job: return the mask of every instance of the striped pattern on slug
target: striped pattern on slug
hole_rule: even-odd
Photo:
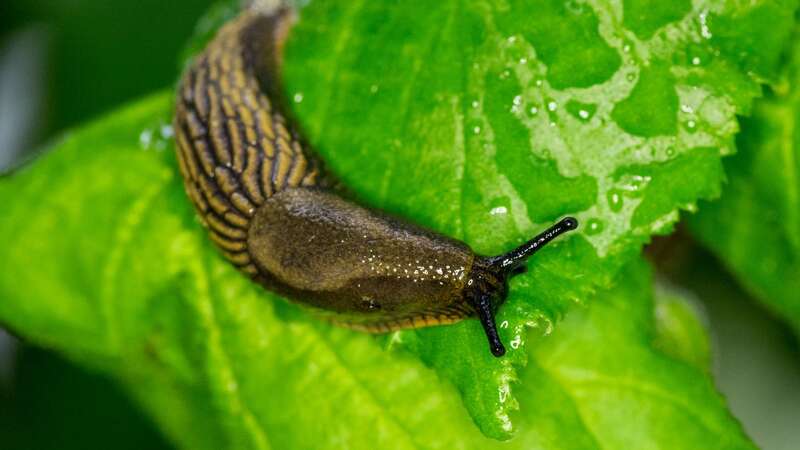
[[[261,67],[264,63],[277,65],[280,39],[266,34],[279,33],[283,27],[277,22],[288,20],[288,12],[266,17],[253,12],[245,12],[222,28],[207,49],[197,57],[185,73],[179,85],[174,125],[177,143],[179,166],[184,178],[186,189],[212,239],[231,262],[250,275],[258,273],[247,250],[247,230],[256,209],[277,192],[290,187],[324,185],[319,162],[309,153],[295,131],[290,128],[285,117],[265,93],[270,91],[269,81],[258,78],[275,72],[275,68]]]

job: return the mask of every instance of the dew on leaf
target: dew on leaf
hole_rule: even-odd
[[[623,206],[623,201],[622,192],[617,189],[612,189],[607,192],[607,199],[610,209],[614,212],[620,212]]]
[[[711,39],[713,35],[710,30],[708,23],[708,14],[709,14],[708,10],[705,10],[700,13],[698,17],[699,19],[701,36],[706,39]]]
[[[514,339],[510,341],[510,346],[514,349],[518,349],[522,343],[522,339],[520,335],[518,334],[516,335],[515,335]]]
[[[513,99],[511,109],[510,109],[512,113],[516,113],[520,111],[521,110],[521,106],[523,102],[522,97],[521,95],[516,95]]]
[[[639,192],[644,189],[651,180],[651,177],[646,175],[630,174],[625,174],[621,179],[618,185],[620,189],[629,194],[634,194]]]
[[[164,139],[170,139],[174,137],[174,130],[172,126],[173,125],[165,124],[160,127],[161,134],[161,138]]]
[[[140,133],[139,138],[139,142],[142,148],[146,150],[150,148],[153,138],[153,130],[149,129],[145,129]]]
[[[491,209],[489,213],[494,216],[495,215],[503,215],[507,214],[508,210],[507,207],[503,206],[499,206]]]
[[[687,45],[686,54],[686,63],[693,66],[704,66],[708,64],[712,59],[712,55],[706,46],[695,43]]]
[[[507,400],[510,394],[510,389],[508,385],[507,384],[503,384],[498,388],[499,400],[500,403],[505,403]]]
[[[584,103],[573,100],[567,102],[565,107],[568,112],[573,116],[583,122],[588,122],[594,115],[596,111],[597,107],[595,104]]]
[[[174,137],[174,131],[171,125],[167,124],[163,124],[142,130],[139,136],[139,144],[143,150],[151,150],[162,151],[168,148],[168,142]]]
[[[596,235],[602,232],[604,227],[604,223],[600,219],[596,218],[592,218],[587,221],[586,227],[586,231],[585,231],[587,235]]]

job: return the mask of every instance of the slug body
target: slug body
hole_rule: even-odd
[[[325,313],[329,319],[352,328],[375,332],[449,323],[477,314],[486,332],[493,355],[505,354],[494,321],[494,310],[506,297],[508,277],[533,253],[561,233],[577,226],[575,219],[567,218],[512,252],[495,257],[476,256],[466,244],[350,202],[338,194],[335,184],[283,114],[278,78],[281,45],[291,19],[286,9],[268,14],[249,9],[227,24],[188,68],[179,83],[174,125],[176,133],[178,160],[188,194],[211,237],[228,260],[264,287]]]

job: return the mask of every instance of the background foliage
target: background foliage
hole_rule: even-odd
[[[767,204],[779,236],[792,241],[798,179],[793,174],[793,63],[779,63],[793,26],[794,2],[674,2],[670,4],[542,1],[533,19],[516,2],[440,2],[423,16],[411,5],[316,1],[304,9],[287,51],[286,84],[300,123],[331,165],[365,201],[463,239],[483,254],[498,252],[524,239],[558,216],[573,212],[583,221],[581,233],[540,254],[526,275],[512,283],[512,296],[499,315],[511,354],[500,361],[489,356],[477,322],[394,334],[379,340],[316,322],[300,310],[256,288],[226,265],[209,245],[183,195],[171,149],[169,91],[147,98],[70,135],[42,160],[0,183],[0,198],[11,199],[0,222],[0,245],[9,268],[0,275],[0,320],[31,342],[58,350],[76,362],[115,377],[177,445],[189,448],[486,447],[500,445],[523,448],[697,448],[752,448],[710,380],[710,341],[691,297],[660,282],[654,297],[650,270],[637,254],[652,234],[670,231],[680,208],[694,209],[696,200],[717,197],[724,174],[720,156],[732,153],[737,114],[749,113],[761,83],[783,81],[775,95],[757,106],[739,141],[741,154],[725,164],[734,185],[755,190],[766,202],[736,193],[694,218],[691,228],[743,278],[743,283],[793,321],[791,297],[773,293],[775,268],[749,280],[751,252],[789,251],[773,265],[789,272],[796,265],[797,247],[778,244],[749,249],[736,246],[760,237],[757,208]],[[753,226],[723,227],[732,237],[715,231],[730,212],[751,218]],[[741,158],[758,158],[765,174],[753,181],[746,170]],[[770,176],[780,156],[781,185]]]

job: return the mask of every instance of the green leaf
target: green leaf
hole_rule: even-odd
[[[480,326],[474,321],[392,335],[456,386],[478,426],[489,436],[506,439],[514,432],[510,414],[518,405],[512,389],[517,369],[526,365],[527,325],[539,325],[546,330],[576,303],[610,280],[651,235],[669,231],[681,208],[693,209],[696,200],[717,197],[723,177],[720,156],[732,152],[737,115],[749,112],[752,98],[760,93],[759,81],[774,79],[780,48],[791,30],[795,0],[672,2],[629,0],[619,2],[540,0],[535,2],[488,0],[431,2],[422,13],[415,2],[317,1],[301,11],[301,18],[287,45],[285,75],[289,97],[308,137],[334,170],[364,201],[466,241],[479,253],[496,254],[524,241],[564,214],[576,215],[583,225],[576,234],[535,256],[526,275],[512,281],[510,297],[499,313],[504,341],[512,343],[508,356],[499,360],[489,356]]]
[[[700,214],[690,220],[691,229],[698,238],[719,257],[753,295],[790,323],[800,333],[800,212],[800,136],[797,132],[800,115],[800,46],[795,44],[788,55],[783,82],[764,99],[757,103],[752,117],[743,120],[743,131],[738,140],[739,154],[725,162],[725,168],[730,180],[722,199],[704,206]]]
[[[512,416],[520,401],[511,388],[528,359],[529,325],[548,333],[558,318],[610,282],[653,233],[668,231],[680,208],[717,194],[721,174],[719,156],[729,150],[737,112],[747,111],[761,79],[771,78],[772,54],[750,35],[782,35],[795,2],[712,3],[683,12],[679,19],[671,8],[626,14],[631,5],[546,1],[536,4],[484,1],[463,5],[446,1],[433,3],[423,14],[410,3],[318,2],[305,9],[286,56],[287,83],[300,120],[331,166],[367,202],[468,241],[478,252],[492,254],[509,249],[564,214],[576,214],[584,225],[579,233],[538,254],[528,274],[512,281],[511,296],[498,315],[511,350],[505,359],[491,357],[477,320],[391,335],[385,344],[404,349],[401,355],[384,353],[375,339],[312,321],[300,310],[253,286],[217,256],[184,195],[169,139],[170,97],[157,96],[70,136],[49,157],[0,184],[5,213],[0,218],[0,247],[6,268],[0,275],[0,320],[31,340],[63,350],[86,364],[117,373],[183,445],[190,448],[309,447],[313,442],[340,439],[356,446],[402,442],[411,447],[439,441],[452,448],[462,435],[439,435],[460,412],[451,382],[483,433],[494,438],[510,439],[515,426]],[[442,392],[439,422],[418,411],[429,392]],[[749,34],[737,39],[737,21],[751,26],[764,8],[772,13],[770,27],[742,26]],[[387,380],[404,372],[422,381],[410,387],[391,384]],[[336,422],[281,419],[306,414],[310,408]],[[327,385],[316,371],[337,373]],[[358,403],[349,410],[330,399]],[[467,434],[468,425],[453,425],[453,430]],[[352,432],[365,429],[377,429],[375,436]],[[379,425],[366,417],[381,415]]]
[[[7,213],[0,217],[0,246],[5,264],[0,276],[0,321],[20,335],[116,377],[179,447],[195,449],[344,448],[462,448],[467,449],[602,448],[749,448],[746,440],[727,413],[705,374],[660,353],[650,345],[654,331],[649,277],[641,263],[630,266],[619,278],[619,287],[590,301],[547,338],[538,340],[526,350],[534,363],[521,372],[520,412],[513,414],[520,431],[508,444],[483,436],[464,409],[458,391],[409,352],[387,352],[377,339],[316,321],[295,306],[264,291],[234,270],[211,246],[183,193],[169,137],[168,121],[172,94],[162,94],[130,107],[67,137],[36,165],[0,181],[0,197],[6,201]]]
[[[596,295],[588,308],[573,311],[550,336],[533,342],[529,351],[531,359],[521,378],[520,396],[524,418],[520,419],[521,426],[531,426],[530,430],[516,439],[530,439],[527,448],[567,449],[599,449],[603,448],[636,449],[658,448],[681,449],[686,448],[751,449],[755,447],[744,434],[739,424],[726,413],[726,405],[707,376],[708,366],[700,367],[662,352],[664,331],[654,316],[663,316],[655,311],[651,295],[652,287],[647,265],[640,261],[635,261],[622,270],[614,288]],[[703,347],[708,346],[708,336],[699,328],[696,333],[681,333],[681,340],[670,340],[679,347],[668,348],[671,355],[684,346]],[[691,322],[697,322],[697,318],[685,316]]]
[[[656,285],[655,296],[656,335],[653,345],[666,354],[683,361],[703,371],[709,371],[711,364],[711,346],[706,331],[708,324],[698,299],[690,293],[669,284],[661,279]]]

